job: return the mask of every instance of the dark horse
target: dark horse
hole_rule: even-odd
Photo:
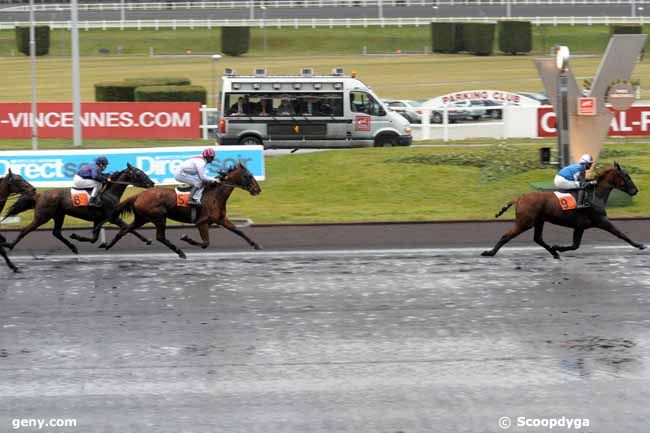
[[[203,194],[201,208],[194,208],[177,206],[177,199],[175,190],[164,188],[155,188],[144,191],[123,201],[115,210],[119,214],[134,213],[134,221],[128,226],[122,228],[105,249],[109,249],[127,233],[136,229],[149,221],[156,226],[156,239],[178,254],[182,258],[186,258],[185,253],[166,238],[165,234],[167,218],[184,223],[193,223],[199,231],[202,242],[198,242],[185,235],[180,239],[190,244],[206,249],[209,245],[209,228],[211,224],[218,224],[246,240],[253,248],[260,249],[259,245],[249,238],[232,223],[226,216],[226,203],[235,187],[246,190],[252,195],[257,195],[262,191],[256,180],[243,164],[238,164],[226,173],[220,176],[221,184],[213,183],[206,185]]]
[[[611,191],[616,188],[632,196],[638,193],[638,189],[631,179],[629,175],[616,161],[613,167],[607,168],[597,176],[593,200],[590,207],[567,211],[562,209],[557,198],[553,192],[529,192],[506,204],[496,216],[498,217],[514,204],[516,204],[516,218],[514,227],[507,231],[492,249],[483,252],[482,256],[494,256],[503,245],[523,232],[534,227],[534,238],[535,242],[546,249],[554,258],[559,259],[559,252],[579,249],[584,231],[590,228],[599,228],[612,234],[641,250],[647,248],[642,244],[634,242],[612,224],[607,217],[605,207]],[[544,223],[546,222],[574,229],[572,246],[550,246],[544,242],[542,236]]]
[[[34,188],[30,183],[26,181],[19,175],[13,174],[9,168],[7,175],[3,177],[0,177],[0,214],[3,210],[8,197],[14,194],[20,194],[24,196],[32,196],[36,193]],[[8,267],[10,268],[15,272],[19,272],[18,268],[11,262],[5,250],[4,246],[0,246],[0,254],[4,259]],[[6,240],[2,234],[0,234],[0,244],[4,244]]]
[[[31,223],[24,227],[13,242],[4,245],[11,249],[25,236],[50,220],[54,219],[53,235],[60,240],[74,253],[78,253],[77,247],[65,238],[62,234],[62,227],[66,215],[93,222],[93,238],[82,237],[74,234],[70,238],[80,241],[94,242],[98,239],[101,228],[107,221],[124,228],[127,224],[114,212],[115,208],[128,185],[144,188],[150,188],[154,186],[153,181],[141,170],[127,163],[127,169],[111,174],[101,193],[102,207],[74,206],[69,188],[53,189],[36,195],[30,199],[18,200],[8,211],[7,216],[12,216],[30,208],[34,207],[34,217]],[[150,242],[139,234],[133,233],[145,242]]]

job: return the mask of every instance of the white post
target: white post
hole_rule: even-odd
[[[378,9],[379,19],[382,20],[383,20],[383,0],[378,0]]]
[[[201,105],[201,114],[202,122],[201,120],[202,130],[202,136],[203,140],[207,140],[209,138],[208,133],[208,126],[207,121],[208,123],[207,112],[208,106],[206,105]]]
[[[506,0],[506,14],[507,18],[511,18],[511,4],[510,0]]]
[[[215,81],[216,83],[215,63],[222,57],[220,54],[213,54],[211,57],[212,69],[212,73],[211,77],[212,83],[211,82],[212,92],[211,90],[212,95],[211,102],[212,104],[216,109],[217,105],[216,86]]]
[[[449,128],[448,130],[449,125],[448,110],[448,106],[444,104],[443,111],[443,141],[447,142],[448,140],[449,142]]]
[[[122,24],[124,23],[125,19],[125,0],[121,0],[121,16],[120,14]]]
[[[78,17],[77,0],[71,0],[71,30],[72,64],[72,76],[73,98],[73,115],[74,119],[73,128],[73,146],[82,146],[81,119],[80,84],[79,40],[78,27]]]
[[[631,17],[636,17],[636,4],[635,0],[631,0]]]
[[[37,119],[36,86],[36,57],[35,50],[36,52],[35,32],[35,28],[34,5],[33,0],[30,0],[30,25],[29,40],[31,64],[31,92],[32,132],[32,150],[38,150],[38,128],[36,120]]]
[[[249,18],[250,20],[254,20],[255,18],[255,9],[254,11],[255,4],[255,0],[249,0],[250,2],[250,11]]]
[[[421,136],[423,140],[427,140],[431,138],[431,127],[430,122],[431,110],[427,108],[424,108],[420,116],[421,124],[422,136]]]

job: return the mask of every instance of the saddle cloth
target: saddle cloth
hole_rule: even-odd
[[[190,195],[191,185],[182,184],[175,188],[176,196],[177,200],[176,201],[177,206],[184,207],[193,207],[187,204],[188,200],[190,199]],[[201,202],[203,190],[202,187],[196,194],[199,202]]]
[[[577,208],[577,191],[573,192],[573,190],[564,190],[568,192],[553,191],[556,196],[562,209],[565,211],[572,210]]]
[[[90,192],[92,191],[92,188],[87,189],[83,189],[71,188],[70,191],[72,203],[74,207],[80,207],[89,205]]]

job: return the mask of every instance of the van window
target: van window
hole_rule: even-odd
[[[342,93],[226,93],[224,97],[224,104],[223,109],[227,116],[250,116],[291,117],[298,116],[302,117],[317,116],[343,116],[343,98]]]
[[[350,106],[352,112],[368,114],[374,116],[381,116],[386,115],[380,104],[370,95],[364,92],[359,91],[355,91],[350,93]]]

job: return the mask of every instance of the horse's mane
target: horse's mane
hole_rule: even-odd
[[[618,170],[617,168],[612,166],[609,166],[597,173],[596,180],[599,181],[608,175],[613,172],[617,172]]]

